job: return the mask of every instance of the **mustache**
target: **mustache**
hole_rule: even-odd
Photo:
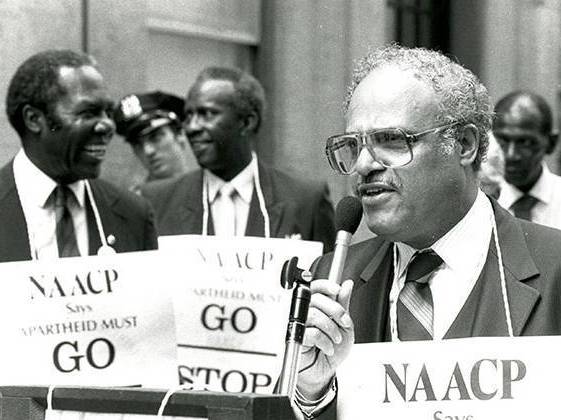
[[[366,176],[360,176],[357,181],[353,189],[354,194],[357,196],[361,195],[359,188],[364,185],[373,183],[375,182],[384,184],[391,188],[395,190],[399,190],[402,188],[402,184],[398,180],[387,178],[382,177],[374,175],[368,175]]]

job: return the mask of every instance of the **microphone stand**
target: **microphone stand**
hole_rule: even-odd
[[[281,284],[283,288],[290,289],[294,287],[291,304],[290,312],[285,341],[285,349],[282,367],[279,379],[279,383],[276,394],[285,395],[292,401],[294,396],[298,374],[301,348],[303,342],[305,327],[311,296],[311,290],[309,284],[311,280],[311,273],[297,267],[298,258],[294,257],[284,263],[281,274]]]

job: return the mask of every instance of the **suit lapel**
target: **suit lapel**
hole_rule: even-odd
[[[13,160],[0,170],[0,218],[3,222],[0,225],[0,262],[16,261],[27,260],[31,259],[31,254],[27,226],[15,184],[13,169]]]
[[[539,299],[539,292],[524,282],[540,274],[527,247],[523,232],[518,221],[493,202],[506,284],[507,293],[514,335],[521,335],[529,317]],[[492,236],[487,258],[481,274],[465,304],[444,338],[454,338],[472,336],[504,336],[508,334],[505,307],[500,282],[498,253]]]
[[[266,168],[259,164],[259,179],[269,219],[271,237],[278,237],[286,203],[278,201],[275,194],[273,181],[270,173]],[[264,236],[264,221],[255,186],[251,201],[247,224],[245,234],[247,236]]]
[[[175,234],[201,234],[203,230],[203,172],[200,168],[193,176],[188,175],[180,180],[167,205],[170,210],[170,220],[173,220],[174,225],[177,224],[174,228]],[[208,234],[213,236],[214,232],[212,222],[212,216],[209,204],[208,224]]]
[[[355,339],[357,343],[366,342],[376,342],[389,341],[390,334],[389,327],[389,296],[393,280],[393,255],[391,243],[376,238],[371,241],[371,246],[366,247],[364,252],[372,255],[374,247],[374,254],[360,274],[360,280],[355,283],[351,305],[351,316],[355,324]]]
[[[534,262],[526,243],[525,235],[518,220],[510,215],[495,202],[493,202],[498,232],[499,241],[505,274],[514,334],[518,336],[522,333],[530,315],[538,301],[540,296],[539,292],[525,282],[540,275],[539,271]]]
[[[193,234],[202,234],[203,212],[203,208],[202,199],[208,200],[208,196],[203,198],[203,171],[199,170],[192,181],[179,183],[179,190],[176,196],[179,201],[173,207],[177,213],[174,219],[179,221],[182,233]],[[214,234],[212,222],[212,217],[209,204],[209,218],[208,235]]]

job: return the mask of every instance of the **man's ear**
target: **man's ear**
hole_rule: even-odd
[[[246,135],[250,133],[255,133],[260,122],[259,116],[254,112],[250,112],[250,113],[242,117],[241,120],[242,126],[241,130],[244,135]]]
[[[460,146],[460,163],[464,166],[468,166],[472,164],[475,160],[480,146],[480,137],[477,128],[472,124],[467,124],[461,128],[458,139],[458,142]]]
[[[35,134],[39,134],[44,127],[46,123],[46,119],[44,113],[40,110],[28,104],[25,104],[22,109],[22,118],[23,122],[27,129],[29,131]]]
[[[559,132],[557,131],[552,131],[548,136],[548,146],[546,149],[546,154],[551,154],[554,150],[557,144],[559,137]]]

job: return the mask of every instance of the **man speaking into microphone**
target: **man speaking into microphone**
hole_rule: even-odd
[[[486,152],[492,113],[487,90],[471,72],[439,53],[423,49],[409,49],[393,45],[372,52],[358,63],[350,86],[346,109],[346,132],[329,138],[325,148],[331,166],[342,175],[358,173],[358,191],[367,225],[378,236],[350,247],[342,274],[336,282],[327,279],[332,263],[332,253],[322,257],[315,267],[311,301],[296,392],[295,403],[307,418],[335,418],[337,386],[335,373],[338,366],[347,356],[353,343],[442,339],[479,336],[533,335],[561,335],[561,309],[558,304],[561,293],[561,232],[514,218],[479,189],[477,173]],[[511,330],[505,314],[501,282],[503,271],[512,322]]]

